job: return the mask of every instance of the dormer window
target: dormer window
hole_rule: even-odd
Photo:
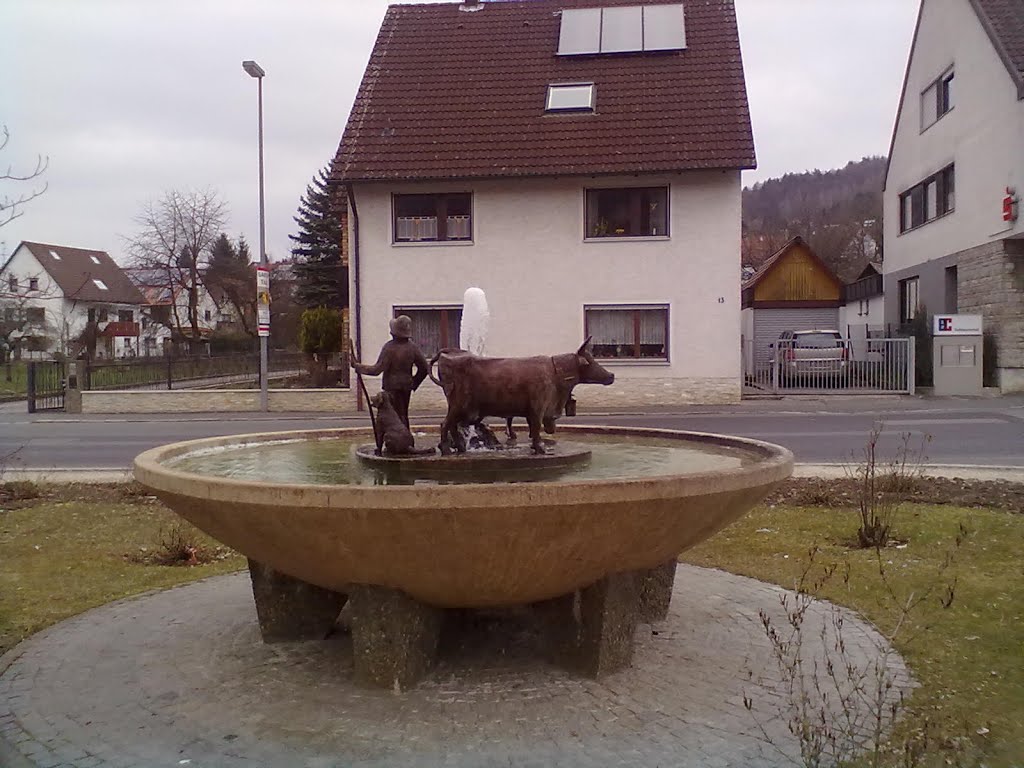
[[[954,70],[950,69],[939,78],[933,82],[923,91],[921,99],[921,131],[925,130],[951,110],[955,104],[954,95]]]
[[[593,112],[595,100],[595,87],[593,83],[575,83],[571,84],[549,84],[545,110],[549,112],[582,111]]]
[[[49,252],[52,258],[57,261],[61,261],[61,257],[56,251],[51,249]]]
[[[101,263],[97,256],[93,255],[90,255],[90,258],[93,263],[97,265],[100,265]]]
[[[97,288],[104,291],[108,290],[108,286],[100,279],[93,279],[92,281]]]

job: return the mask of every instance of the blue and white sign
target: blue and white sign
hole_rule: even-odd
[[[935,336],[981,336],[983,332],[982,315],[955,314],[953,315],[935,315],[933,332]]]

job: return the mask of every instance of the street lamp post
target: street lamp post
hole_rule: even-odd
[[[267,258],[265,244],[264,174],[263,142],[262,80],[266,72],[253,60],[242,61],[243,70],[252,77],[257,79],[258,87],[258,146],[259,180],[259,234],[260,268],[265,272],[267,267]],[[268,347],[269,325],[269,305],[267,311],[266,324],[262,323],[258,315],[257,322],[260,343],[260,409],[265,413],[268,409]],[[260,313],[261,302],[258,294],[257,301],[257,313]]]

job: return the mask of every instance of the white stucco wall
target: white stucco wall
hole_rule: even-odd
[[[740,358],[740,175],[735,170],[635,178],[510,180],[399,186],[355,185],[359,224],[360,313],[363,357],[371,361],[388,337],[388,323],[395,305],[459,305],[466,287],[477,286],[485,290],[492,318],[486,351],[493,356],[552,354],[574,350],[584,338],[584,304],[669,304],[669,362],[608,362],[620,383],[631,380],[690,380],[702,388],[714,379],[727,394],[714,396],[730,400],[739,396]],[[584,189],[590,187],[663,185],[670,185],[670,238],[584,240]],[[470,244],[391,244],[391,193],[472,191],[474,241]]]
[[[884,298],[881,294],[866,300],[862,304],[861,300],[852,300],[839,309],[839,325],[843,335],[847,336],[847,329],[851,327],[878,326],[884,325]]]
[[[1018,99],[1017,89],[968,0],[924,0],[917,39],[911,58],[901,113],[898,120],[884,197],[885,271],[890,273],[1000,238],[1024,233],[1023,219],[1010,228],[1003,222],[1001,204],[1007,186],[1016,187],[1018,194],[1024,193],[1024,102]],[[901,235],[899,231],[899,194],[955,161],[955,211]],[[954,108],[922,133],[921,128],[921,92],[952,65],[954,69]]]

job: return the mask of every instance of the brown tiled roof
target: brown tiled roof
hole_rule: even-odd
[[[143,304],[144,300],[140,292],[108,254],[103,251],[24,241],[21,244],[27,247],[57,284],[67,298],[79,301],[130,304],[136,305]],[[104,291],[95,284],[93,280],[99,280],[108,288]],[[51,250],[60,256],[59,260],[52,257]],[[100,263],[94,263],[93,258]]]
[[[1004,62],[1018,87],[1020,98],[1024,98],[1024,0],[972,0],[976,10],[997,51]]]
[[[640,0],[507,0],[486,3],[476,12],[461,11],[458,3],[391,6],[386,15],[356,98],[333,168],[334,181],[595,174],[753,168],[756,163],[733,0],[693,0],[685,4],[686,50],[672,52],[557,57],[561,9],[638,4]],[[549,83],[595,82],[595,113],[544,114],[545,100]],[[647,4],[662,4],[666,0],[643,0]]]

